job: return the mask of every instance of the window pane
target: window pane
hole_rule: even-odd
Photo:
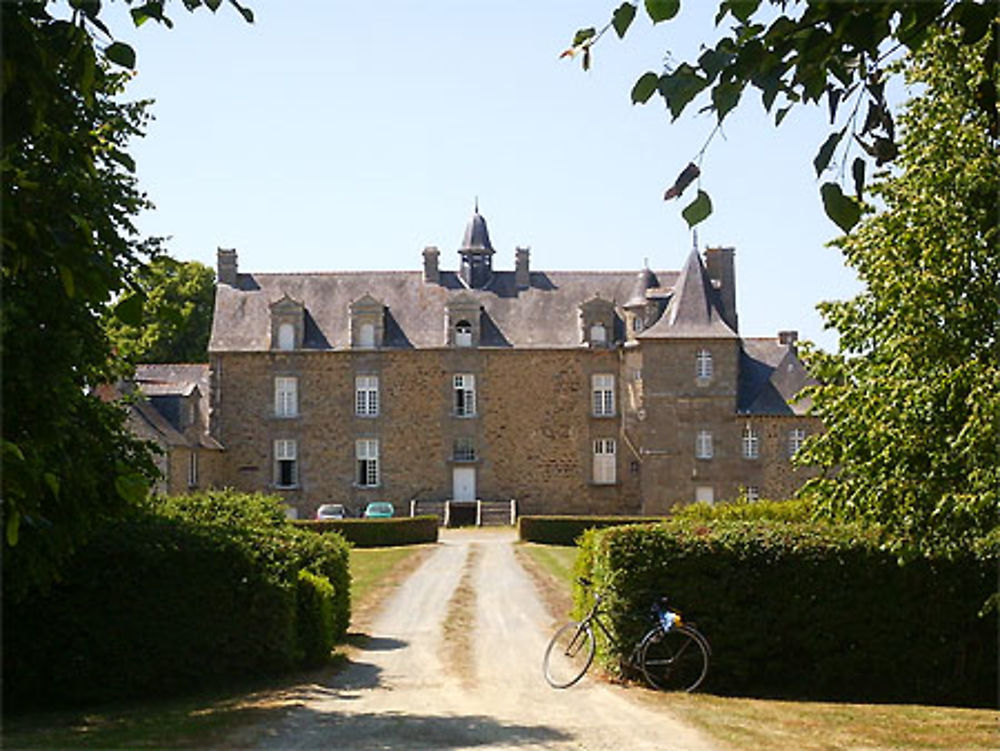
[[[709,350],[698,350],[696,357],[696,377],[700,379],[706,379],[711,377],[713,372],[712,356]]]
[[[280,350],[293,350],[295,343],[295,329],[293,325],[289,323],[283,323],[279,325],[278,337],[279,341],[278,345]]]

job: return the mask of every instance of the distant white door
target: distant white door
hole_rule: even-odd
[[[453,470],[453,500],[458,501],[476,501],[476,471],[474,467],[455,467]]]

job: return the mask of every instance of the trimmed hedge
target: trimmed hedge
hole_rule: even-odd
[[[333,532],[338,533],[354,546],[361,548],[398,546],[438,542],[438,517],[431,515],[423,516],[382,519],[305,520],[293,522],[298,528],[324,534]]]
[[[349,616],[348,546],[339,536],[311,536],[288,525],[277,499],[226,492],[159,501],[137,513],[105,524],[89,543],[71,558],[61,580],[48,591],[15,603],[5,602],[3,638],[5,703],[10,708],[81,705],[126,698],[168,695],[222,685],[232,680],[280,673],[322,659],[322,644],[344,632]]]
[[[586,531],[592,529],[600,529],[612,526],[660,522],[662,518],[644,517],[611,516],[560,515],[530,515],[518,517],[518,536],[521,541],[555,545],[571,546],[576,545],[579,537]]]
[[[979,615],[985,603],[996,591],[1000,545],[986,545],[957,559],[924,558],[902,563],[881,548],[874,534],[857,528],[781,522],[709,522],[675,520],[663,525],[630,526],[587,532],[583,538],[576,570],[603,588],[614,582],[609,599],[614,631],[628,650],[643,626],[625,614],[646,613],[653,594],[663,594],[709,638],[714,652],[705,689],[725,694],[859,701],[890,701],[992,706],[997,701],[997,614]],[[583,608],[586,596],[577,585],[577,608]]]

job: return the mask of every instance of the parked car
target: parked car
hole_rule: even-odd
[[[394,508],[392,504],[388,502],[372,502],[367,505],[363,514],[365,518],[391,518],[394,514]]]
[[[346,515],[345,507],[341,504],[328,503],[320,505],[316,513],[316,520],[344,519]]]

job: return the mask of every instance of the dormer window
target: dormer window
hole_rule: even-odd
[[[598,348],[605,348],[613,344],[613,337],[615,317],[615,308],[612,302],[596,296],[580,305],[581,337],[585,345]]]
[[[305,312],[304,305],[285,294],[279,299],[271,303],[270,307],[271,325],[271,348],[283,351],[292,351],[302,348],[303,344]]]
[[[466,293],[460,293],[447,302],[446,309],[446,322],[447,342],[449,346],[465,348],[476,347],[480,345],[482,308],[478,299]]]
[[[460,320],[455,327],[455,347],[471,347],[473,342],[473,333],[471,324],[465,320]]]
[[[376,349],[382,346],[385,326],[386,309],[384,303],[367,294],[350,304],[350,339],[352,348],[359,349]]]

